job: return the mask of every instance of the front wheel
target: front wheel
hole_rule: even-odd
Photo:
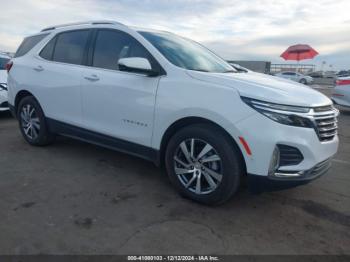
[[[19,104],[18,109],[17,117],[19,122],[19,126],[22,134],[25,139],[29,144],[37,146],[42,146],[47,145],[53,142],[54,138],[53,134],[49,132],[44,114],[39,104],[35,98],[31,96],[27,96],[21,100]]]
[[[169,142],[166,152],[166,166],[167,172],[172,183],[182,195],[186,197],[201,203],[211,205],[220,204],[226,201],[236,192],[240,182],[240,178],[244,172],[243,160],[239,151],[225,132],[215,126],[206,124],[197,124],[184,128],[174,135]]]

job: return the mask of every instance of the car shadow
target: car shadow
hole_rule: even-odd
[[[345,115],[350,116],[350,108],[345,108],[341,107],[343,108],[338,107],[339,111],[340,109],[340,114],[343,115]]]
[[[0,111],[0,119],[8,119],[13,118],[13,117],[10,111]]]

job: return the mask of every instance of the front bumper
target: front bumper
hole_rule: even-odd
[[[253,193],[259,193],[269,191],[273,191],[282,190],[306,184],[326,174],[329,170],[332,162],[332,157],[326,160],[319,163],[312,168],[308,170],[303,171],[285,172],[279,172],[272,175],[266,176],[261,176],[257,175],[249,174],[247,179],[248,185],[249,190]]]
[[[314,79],[307,79],[307,84],[313,84],[314,83]]]
[[[243,145],[239,144],[244,157],[248,174],[252,174],[266,177],[269,173],[270,162],[276,145],[285,145],[296,148],[300,151],[303,157],[302,161],[296,165],[288,165],[279,167],[279,172],[289,172],[302,171],[306,172],[314,167],[318,164],[332,157],[337,152],[339,140],[336,134],[332,140],[326,141],[321,141],[313,128],[306,128],[283,125],[271,120],[259,113],[257,113],[237,123],[236,127],[239,131],[239,136],[242,136],[249,146],[252,155],[247,154]]]

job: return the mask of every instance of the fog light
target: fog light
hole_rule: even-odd
[[[279,168],[280,158],[280,152],[277,146],[276,146],[273,152],[269,167],[269,175],[274,175],[275,171]]]

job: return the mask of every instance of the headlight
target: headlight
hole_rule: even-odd
[[[313,128],[313,125],[310,119],[306,118],[300,115],[310,112],[310,108],[306,107],[293,106],[277,104],[253,99],[245,97],[240,97],[244,102],[251,107],[267,117],[279,123],[292,126],[302,127]]]

